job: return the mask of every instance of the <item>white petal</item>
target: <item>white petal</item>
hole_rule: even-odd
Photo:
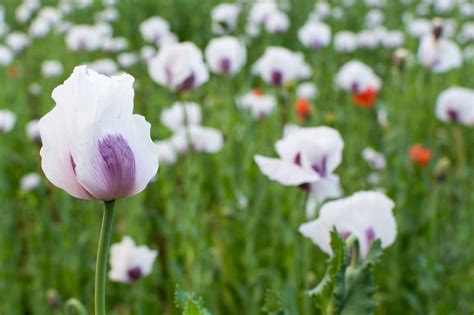
[[[297,165],[283,160],[256,155],[255,160],[260,169],[262,173],[269,177],[269,178],[278,182],[284,185],[294,186],[306,183],[310,183],[315,181],[319,179],[319,176],[315,173],[309,172],[305,170]]]

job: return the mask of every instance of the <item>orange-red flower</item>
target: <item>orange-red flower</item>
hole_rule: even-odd
[[[373,88],[372,87],[368,87],[363,91],[362,92],[353,94],[353,102],[357,105],[362,107],[366,107],[368,108],[373,107],[374,103],[375,103],[377,91]]]
[[[8,75],[10,78],[14,78],[18,76],[18,72],[19,72],[17,67],[15,66],[10,66],[7,70]]]
[[[252,90],[253,94],[258,95],[258,96],[263,95],[263,89],[258,87],[257,88],[253,88]]]
[[[311,108],[309,100],[305,98],[300,97],[296,100],[295,107],[296,111],[299,119],[302,120],[306,118],[309,114],[311,112]]]
[[[428,148],[420,144],[416,144],[412,145],[409,151],[409,154],[410,158],[413,162],[423,166],[427,164],[429,161],[431,157],[432,153],[431,149]]]

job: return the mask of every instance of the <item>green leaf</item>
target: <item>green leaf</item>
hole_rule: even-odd
[[[189,293],[182,290],[176,287],[175,294],[175,304],[177,308],[183,310],[183,315],[212,315],[209,311],[204,308],[202,299],[196,296],[195,293]]]
[[[267,290],[265,294],[264,304],[261,310],[266,313],[270,315],[283,315],[288,314],[288,313],[283,306],[280,295],[278,292],[271,290]]]

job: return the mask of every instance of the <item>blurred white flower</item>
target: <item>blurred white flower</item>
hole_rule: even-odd
[[[397,235],[397,228],[395,219],[392,212],[394,205],[393,201],[381,192],[369,191],[359,191],[348,197],[326,203],[321,208],[319,217],[315,220],[302,224],[299,229],[302,234],[310,239],[325,252],[331,256],[333,253],[330,244],[330,233],[334,227],[345,239],[351,235],[355,236],[358,240],[361,257],[365,258],[369,250],[371,244],[375,239],[380,239],[383,248],[388,247],[394,243]]]
[[[73,25],[68,31],[66,35],[66,43],[69,49],[74,50],[78,50],[91,51],[96,50],[100,48],[105,38],[104,34],[101,29],[96,26],[84,25]]]
[[[272,158],[256,155],[255,160],[260,169],[260,171],[271,179],[287,186],[296,186],[309,191],[314,199],[320,202],[327,198],[339,197],[341,193],[341,189],[339,183],[339,177],[333,173],[341,162],[342,158],[342,152],[344,145],[342,138],[338,131],[330,127],[323,126],[311,128],[295,128],[276,143],[275,148],[280,158]],[[312,216],[314,209],[313,207],[307,207],[307,215]]]
[[[371,147],[367,147],[362,150],[362,156],[372,169],[377,170],[381,170],[385,169],[386,164],[386,160],[384,155],[381,153],[376,151],[372,148]]]
[[[213,128],[200,126],[201,125],[191,125],[177,131],[172,137],[171,140],[177,151],[181,154],[188,152],[190,146],[193,151],[197,152],[216,153],[222,149],[224,143],[224,139],[223,134],[219,131]]]
[[[370,30],[363,30],[357,34],[357,38],[358,46],[365,49],[372,49],[378,46],[379,42],[377,35],[374,31]]]
[[[377,108],[377,121],[380,127],[384,129],[388,128],[389,123],[387,110],[383,108],[379,108],[378,110]]]
[[[47,35],[51,29],[50,26],[46,20],[36,18],[30,25],[28,32],[33,38],[41,38]]]
[[[115,52],[123,51],[128,48],[128,41],[126,38],[122,37],[115,37],[113,38],[109,37],[105,37],[102,42],[101,47],[104,51]]]
[[[163,110],[161,114],[161,122],[172,131],[177,131],[183,128],[188,125],[199,125],[201,122],[201,110],[200,106],[196,103],[192,102],[175,102],[171,107]]]
[[[27,34],[21,32],[15,31],[17,32],[12,32],[6,36],[5,41],[6,45],[10,47],[10,48],[13,52],[18,53],[25,49],[30,43],[31,41]]]
[[[445,72],[451,69],[461,67],[463,60],[461,51],[458,45],[452,41],[441,37],[439,38],[432,34],[427,34],[421,38],[420,44],[418,48],[417,56],[420,63],[429,68],[434,72]]]
[[[455,86],[442,91],[439,95],[436,102],[436,115],[439,120],[449,122],[458,123],[470,126],[474,126],[474,90],[472,89]]]
[[[336,75],[336,83],[341,89],[355,93],[360,93],[370,89],[377,91],[381,88],[382,83],[380,79],[373,71],[370,67],[365,64],[361,62],[356,60],[352,60],[343,65],[339,70]]]
[[[310,82],[304,82],[299,84],[297,88],[296,93],[297,96],[308,100],[312,100],[313,99],[317,96],[318,92],[317,86],[314,83]]]
[[[382,45],[387,48],[397,48],[402,46],[404,42],[404,33],[398,30],[394,30],[390,31],[387,31],[381,39]]]
[[[20,187],[21,191],[25,192],[29,192],[38,188],[41,183],[41,178],[39,174],[37,173],[31,173],[24,175],[20,180]]]
[[[0,44],[0,65],[6,66],[12,63],[14,59],[14,55],[12,51],[7,47],[5,46]]]
[[[246,48],[242,41],[235,37],[229,36],[222,36],[224,37],[215,38],[210,41],[205,50],[205,55],[207,63],[211,71],[218,74],[225,74],[234,75],[239,72],[246,61]]]
[[[148,64],[148,71],[153,81],[172,90],[177,91],[188,90],[196,88],[208,81],[209,77],[208,71],[203,61],[202,53],[194,43],[190,42],[168,44],[161,48],[156,57],[152,58]]]
[[[30,121],[26,124],[26,133],[29,139],[36,142],[41,142],[41,136],[39,130],[39,125],[38,127],[39,120],[35,119]]]
[[[310,20],[305,23],[298,31],[298,37],[300,41],[305,47],[313,49],[319,49],[328,46],[330,42],[331,38],[331,31],[330,27],[326,24],[318,21],[314,21]]]
[[[88,64],[88,68],[93,70],[94,71],[104,75],[110,76],[115,75],[118,73],[118,67],[114,60],[105,58],[107,59],[100,59]]]
[[[453,10],[454,7],[456,3],[456,1],[448,0],[434,0],[434,7],[436,12],[441,13],[445,13],[450,11]]]
[[[268,33],[274,34],[286,32],[290,26],[290,21],[287,15],[283,12],[279,10],[275,10],[277,11],[272,11],[266,18],[264,23],[265,29]]]
[[[130,52],[126,52],[128,53],[122,53],[118,55],[117,60],[121,67],[126,68],[128,68],[132,66],[138,61],[138,57],[136,53]]]
[[[256,61],[252,68],[252,73],[260,76],[265,82],[279,86],[284,85],[290,81],[308,78],[311,74],[311,67],[305,62],[302,54],[293,52],[286,48],[282,47],[267,47],[264,54]]]
[[[464,24],[463,23],[459,36],[460,41],[462,42],[466,42],[473,41],[474,39],[474,22],[468,22]]]
[[[166,20],[161,17],[157,16],[153,16],[144,21],[140,25],[140,31],[145,41],[152,43],[156,45],[160,45],[163,38],[170,32],[170,28],[169,24]]]
[[[28,92],[33,95],[39,95],[41,91],[41,87],[39,83],[35,82],[33,83],[31,83],[28,88]]]
[[[47,60],[42,63],[41,69],[43,77],[54,77],[62,75],[64,70],[63,71],[63,66],[61,62],[57,60]]]
[[[7,109],[0,109],[0,133],[6,133],[12,130],[15,125],[16,121],[16,114],[13,112]]]
[[[420,19],[415,19],[408,22],[408,32],[413,36],[418,37],[422,37],[430,33],[432,28],[432,26],[430,20],[418,18]]]
[[[383,12],[381,10],[377,9],[372,9],[366,14],[365,19],[365,23],[368,28],[373,28],[375,27],[383,24],[384,20],[385,17]]]
[[[176,148],[174,146],[173,142],[170,140],[164,140],[160,141],[155,141],[156,146],[157,145],[159,156],[159,162],[163,164],[173,164],[176,162],[177,156]]]
[[[211,13],[212,23],[212,28],[214,33],[219,34],[224,34],[235,29],[238,21],[239,14],[241,9],[239,4],[229,3],[220,3],[212,9]]]
[[[334,46],[336,51],[341,52],[352,52],[356,50],[358,41],[357,36],[353,32],[347,31],[341,31],[337,33],[336,33],[334,37]]]
[[[156,55],[156,50],[154,47],[150,46],[143,46],[140,50],[140,56],[143,60],[148,61]]]
[[[237,99],[237,105],[242,108],[249,109],[251,112],[253,117],[259,119],[268,116],[274,109],[276,105],[276,100],[274,96],[270,95],[263,94],[258,90],[253,90]]]
[[[96,13],[95,18],[98,21],[102,21],[111,22],[117,20],[119,17],[119,13],[117,9],[113,7],[108,7],[103,10]]]
[[[118,282],[129,283],[137,280],[150,274],[152,271],[153,264],[158,254],[156,250],[150,250],[146,245],[136,246],[132,238],[125,235],[120,243],[113,244],[110,248],[110,268],[109,276],[110,280]]]

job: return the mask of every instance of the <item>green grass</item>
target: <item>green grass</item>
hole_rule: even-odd
[[[269,44],[281,45],[304,52],[314,71],[312,79],[318,86],[321,94],[313,103],[315,110],[305,126],[329,125],[339,130],[345,142],[343,161],[338,170],[346,196],[358,190],[373,188],[365,180],[371,171],[361,157],[363,147],[372,146],[387,155],[387,166],[381,185],[396,204],[398,235],[396,243],[386,250],[376,273],[378,314],[472,314],[474,310],[474,243],[472,239],[474,223],[474,133],[472,129],[441,123],[434,116],[434,104],[439,92],[453,85],[474,87],[473,62],[446,74],[434,74],[414,63],[401,74],[392,66],[390,50],[360,51],[350,54],[337,54],[330,46],[314,54],[302,47],[294,34],[305,21],[312,1],[293,1],[291,31],[281,36],[264,35],[249,46],[247,67],[233,81],[214,77],[205,85],[186,97],[203,105],[203,125],[221,129],[226,137],[224,149],[216,155],[194,153],[180,158],[176,165],[160,165],[157,182],[151,183],[143,194],[118,202],[112,242],[117,242],[126,234],[160,252],[151,275],[132,285],[107,283],[107,302],[112,314],[177,314],[173,301],[175,286],[199,294],[212,314],[260,314],[266,289],[277,291],[291,314],[318,314],[305,292],[324,275],[326,256],[314,245],[297,232],[298,226],[306,220],[304,214],[305,193],[295,188],[284,187],[262,176],[253,160],[255,154],[275,155],[273,144],[281,137],[283,125],[279,111],[286,106],[291,109],[290,122],[296,122],[293,110],[294,92],[290,91],[289,104],[283,104],[267,119],[254,121],[249,113],[236,109],[234,98],[257,85],[270,89],[249,74],[250,66]],[[26,173],[40,170],[39,147],[27,139],[24,128],[29,119],[39,118],[53,107],[51,91],[69,75],[76,64],[110,55],[102,52],[83,54],[67,51],[62,36],[51,35],[31,46],[15,60],[18,77],[9,78],[6,68],[0,68],[0,108],[9,108],[19,116],[13,132],[0,135],[0,314],[62,314],[62,309],[53,309],[45,302],[48,289],[56,290],[62,304],[70,297],[78,297],[92,312],[95,259],[102,209],[101,202],[76,200],[44,181],[38,190],[27,194],[19,192],[19,179]],[[167,19],[181,40],[192,40],[202,49],[211,37],[209,10],[217,1],[127,1],[118,4],[121,18],[113,23],[116,35],[125,35],[136,52],[144,43],[138,31],[139,22],[150,16],[159,15]],[[334,88],[333,77],[338,68],[349,59],[359,59],[374,67],[385,83],[377,100],[388,110],[390,125],[386,131],[378,127],[374,110],[355,107],[347,94]],[[153,139],[167,138],[169,133],[159,120],[160,111],[174,102],[177,97],[151,81],[144,63],[139,63],[128,71],[136,77],[135,113],[144,114],[151,123]],[[409,146],[417,141],[433,148],[433,159],[425,168],[413,165],[407,155]],[[366,10],[359,4],[340,21],[329,21],[334,32],[343,29],[359,30]],[[60,59],[66,70],[62,78],[46,79],[40,75],[41,62],[46,59]],[[399,1],[389,1],[386,13],[387,28],[400,28],[402,9]],[[452,161],[446,179],[439,183],[433,176],[434,166],[442,156]],[[15,23],[13,10],[18,1],[6,0],[7,20],[14,29],[25,29]],[[92,22],[92,8],[74,14],[70,20],[85,23]],[[43,89],[39,96],[28,95],[27,86],[38,81]],[[417,40],[407,37],[407,48],[416,52]],[[238,207],[240,194],[248,199],[247,207]],[[457,12],[454,16],[461,23],[462,19]]]

